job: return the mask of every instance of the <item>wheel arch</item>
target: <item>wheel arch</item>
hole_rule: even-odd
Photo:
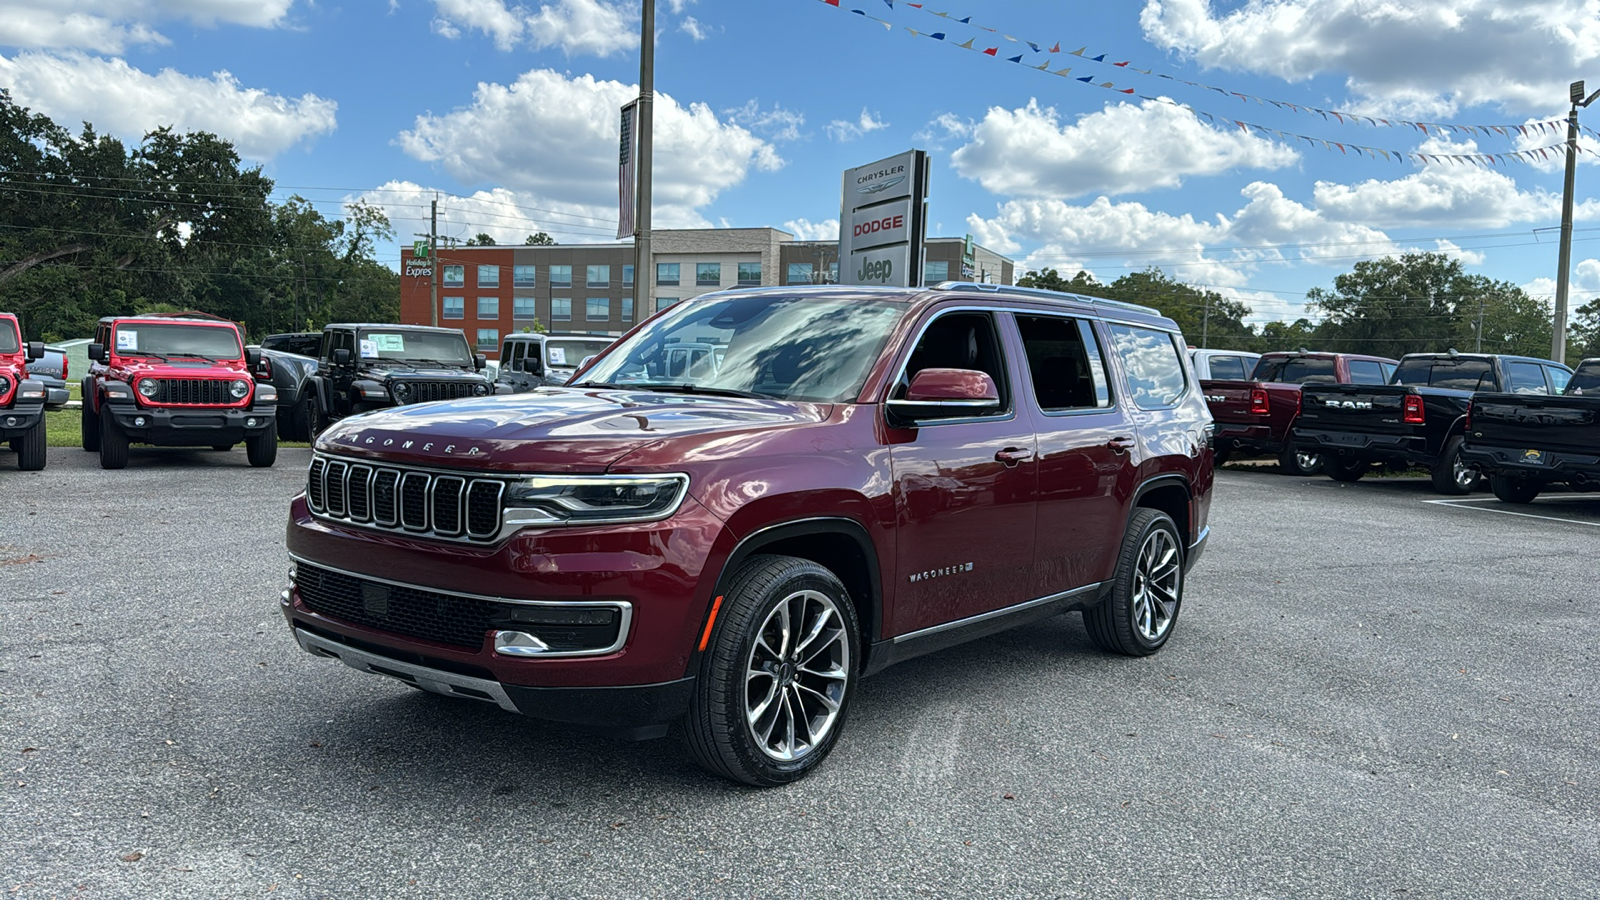
[[[1172,518],[1177,527],[1185,545],[1183,550],[1186,555],[1197,537],[1194,532],[1191,511],[1192,489],[1187,477],[1177,474],[1165,474],[1148,479],[1137,488],[1128,512],[1129,523],[1138,508],[1152,508],[1164,512]]]

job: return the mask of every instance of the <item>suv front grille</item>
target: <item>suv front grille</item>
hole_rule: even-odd
[[[385,530],[423,536],[487,543],[499,538],[505,482],[497,478],[469,477],[320,457],[314,457],[308,471],[306,494],[311,511],[319,517]]]
[[[480,651],[489,632],[506,628],[535,634],[549,647],[548,656],[596,655],[616,651],[626,636],[631,617],[631,605],[622,601],[515,603],[431,590],[367,578],[297,561],[293,580],[303,605],[318,614],[407,637]]]
[[[156,394],[148,399],[153,403],[178,405],[232,405],[241,401],[231,395],[232,380],[202,379],[147,378],[157,386]]]
[[[475,384],[468,382],[442,382],[413,381],[405,383],[410,390],[406,403],[417,403],[457,399],[474,396]]]

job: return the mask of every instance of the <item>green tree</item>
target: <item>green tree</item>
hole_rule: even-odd
[[[524,243],[526,245],[553,245],[556,243],[550,235],[542,231],[527,236]]]
[[[1568,334],[1569,340],[1566,360],[1570,366],[1582,359],[1600,357],[1600,297],[1574,309],[1570,320]]]
[[[1099,295],[1112,299],[1154,307],[1179,325],[1188,341],[1193,345],[1221,349],[1251,349],[1258,343],[1255,331],[1242,320],[1253,312],[1249,306],[1226,298],[1216,292],[1197,288],[1169,277],[1158,268],[1153,267],[1143,271],[1125,275],[1100,290]]]
[[[1085,293],[1092,294],[1103,287],[1088,272],[1080,270],[1070,281],[1062,279],[1056,269],[1044,268],[1040,270],[1031,270],[1016,280],[1016,285],[1020,287],[1038,288],[1073,293]]]
[[[476,235],[468,239],[464,242],[464,246],[472,247],[477,246],[496,246],[496,241],[492,236],[485,232],[481,232]]]

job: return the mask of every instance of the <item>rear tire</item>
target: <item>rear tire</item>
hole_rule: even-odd
[[[1323,457],[1318,453],[1300,450],[1291,446],[1285,448],[1280,454],[1278,458],[1280,469],[1284,474],[1302,476],[1310,476],[1319,473],[1323,466]]]
[[[99,417],[98,447],[101,469],[121,469],[127,466],[129,452],[129,440],[126,434],[122,432],[113,419],[109,408],[103,408]]]
[[[1543,484],[1531,479],[1502,475],[1492,475],[1490,479],[1491,488],[1495,496],[1504,503],[1525,504],[1532,502],[1541,492]]]
[[[99,421],[93,410],[91,394],[86,391],[81,402],[81,446],[84,451],[95,452],[99,450]]]
[[[1366,474],[1370,467],[1368,463],[1358,458],[1353,459],[1337,456],[1328,456],[1323,458],[1322,471],[1334,480],[1346,483],[1352,483],[1358,481]]]
[[[42,470],[46,466],[47,456],[46,425],[43,418],[19,439],[12,442],[12,446],[18,455],[18,466],[20,470],[29,471]]]
[[[248,461],[252,467],[269,467],[274,464],[278,446],[276,430],[270,427],[264,429],[255,435],[247,436],[245,441]]]
[[[799,780],[820,764],[834,746],[844,726],[859,676],[860,636],[854,607],[846,589],[831,571],[809,560],[780,556],[757,556],[746,562],[736,575],[715,620],[710,647],[702,655],[690,707],[681,721],[683,741],[690,758],[710,773],[755,786],[775,786]]]
[[[1461,450],[1464,440],[1463,436],[1457,435],[1448,439],[1441,457],[1431,469],[1431,478],[1434,489],[1441,494],[1456,496],[1464,495],[1472,492],[1479,484],[1480,476],[1462,461]]]
[[[1147,656],[1160,650],[1169,639],[1181,608],[1183,583],[1183,545],[1176,525],[1167,513],[1151,508],[1138,508],[1131,519],[1123,540],[1114,576],[1112,594],[1096,606],[1083,611],[1084,624],[1093,642],[1103,650],[1130,656]]]

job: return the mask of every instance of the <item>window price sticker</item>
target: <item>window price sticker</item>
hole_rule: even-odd
[[[116,349],[119,351],[136,351],[138,348],[138,334],[136,330],[119,329],[116,334]]]
[[[360,342],[360,354],[362,358],[369,359],[375,359],[379,357],[379,345],[377,341],[363,338]]]
[[[379,351],[397,353],[404,352],[405,349],[403,335],[397,334],[375,334],[370,337],[375,341]]]
[[[549,364],[557,366],[566,366],[565,348],[561,347],[548,347]]]

